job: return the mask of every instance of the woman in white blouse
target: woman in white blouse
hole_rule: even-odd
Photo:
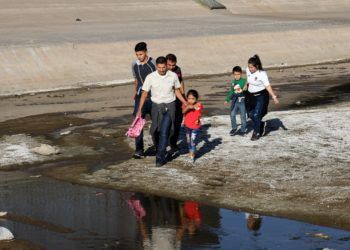
[[[258,55],[255,55],[248,60],[248,66],[246,70],[248,87],[249,97],[249,108],[254,126],[253,136],[252,134],[251,140],[258,140],[265,132],[266,122],[263,122],[262,119],[267,113],[269,101],[269,94],[270,94],[275,104],[278,104],[279,102],[271,86],[267,75],[262,66],[262,64]]]

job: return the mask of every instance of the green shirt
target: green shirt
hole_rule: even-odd
[[[238,80],[232,80],[231,85],[231,87],[229,93],[226,98],[226,102],[231,102],[229,101],[233,98],[232,97],[235,93],[234,87],[235,85],[239,85],[242,90],[243,90],[245,86],[246,80],[246,79],[242,77]]]

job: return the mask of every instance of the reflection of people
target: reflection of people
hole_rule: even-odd
[[[187,229],[189,233],[190,236],[194,235],[197,230],[200,226],[202,221],[202,216],[199,203],[192,201],[185,201],[183,205],[182,212],[182,223],[183,229]]]
[[[170,249],[181,249],[181,241],[185,232],[188,231],[189,235],[194,235],[201,223],[202,217],[199,204],[195,202],[191,201],[180,202],[173,199],[154,196],[148,196],[138,193],[128,199],[127,203],[132,210],[137,220],[142,240],[143,249],[157,249],[161,250]]]
[[[249,97],[249,110],[251,113],[251,118],[253,122],[254,130],[251,139],[253,141],[257,140],[264,135],[265,131],[266,122],[262,122],[262,119],[267,113],[269,101],[269,94],[271,95],[273,100],[275,104],[278,104],[279,102],[271,86],[267,75],[262,66],[262,64],[258,55],[255,55],[248,60],[248,66],[246,70],[248,87]]]
[[[181,110],[182,105],[181,101],[177,98],[176,99],[176,108],[175,112],[174,131],[173,135],[170,139],[170,144],[171,148],[174,153],[178,150],[177,143],[179,136],[182,122],[183,118],[182,109]],[[177,65],[177,57],[173,54],[169,54],[166,56],[167,64],[167,69],[177,74],[179,81],[181,85],[180,91],[183,96],[184,96],[185,92],[184,82],[183,80],[181,68]]]
[[[170,136],[172,136],[174,130],[175,110],[175,101],[177,96],[184,105],[188,105],[187,104],[180,91],[181,86],[177,76],[174,72],[168,71],[166,67],[166,57],[158,57],[156,61],[156,71],[148,75],[142,87],[142,94],[137,114],[137,116],[141,116],[143,107],[146,101],[149,92],[152,92],[151,98],[152,102],[152,116],[151,114],[152,123],[150,131],[157,149],[156,160],[156,166],[159,167],[165,164],[165,160],[166,150]]]
[[[137,60],[132,63],[132,73],[135,80],[135,88],[133,97],[135,102],[133,115],[135,116],[138,110],[140,102],[141,96],[141,89],[145,80],[146,76],[156,70],[155,64],[155,60],[151,57],[148,56],[147,51],[147,43],[141,42],[135,45],[135,52]],[[141,159],[144,155],[144,151],[143,130],[141,133],[135,140],[135,152],[133,157],[136,159]],[[151,101],[148,96],[143,107],[142,112],[142,117],[145,118],[146,114],[151,115]]]
[[[255,232],[259,231],[260,228],[262,223],[262,217],[260,215],[256,214],[254,214],[246,213],[247,224],[247,228],[251,231]]]
[[[181,249],[181,239],[182,235],[179,231],[181,227],[180,224],[180,209],[179,202],[173,199],[154,196],[146,196],[142,194],[137,194],[128,200],[128,204],[141,204],[142,210],[136,205],[137,208],[130,206],[132,209],[138,222],[139,228],[142,238],[143,249],[157,249],[161,250],[168,249]],[[136,209],[139,212],[135,212]],[[131,203],[130,200],[134,201]]]

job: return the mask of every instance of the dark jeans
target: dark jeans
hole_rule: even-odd
[[[180,134],[181,126],[183,120],[182,105],[181,101],[178,99],[176,99],[176,108],[175,115],[174,128],[174,132],[171,138],[170,139],[170,145],[173,147],[175,147],[177,144],[178,139]]]
[[[139,136],[135,138],[135,153],[137,153],[142,154],[144,150],[143,129]],[[152,103],[150,99],[151,98],[146,99],[146,100],[142,109],[142,115],[141,113],[142,118],[145,118],[146,114],[149,114],[151,117],[151,113]],[[141,96],[142,95],[137,95],[135,98],[135,102],[133,115],[134,115],[135,117],[139,107]]]
[[[156,160],[157,162],[164,163],[165,161],[166,149],[168,145],[170,132],[172,124],[171,116],[170,116],[169,112],[165,112],[162,119],[161,124],[159,131],[156,131],[154,135],[155,144],[157,145],[157,149]]]
[[[268,106],[269,102],[269,96],[267,91],[265,90],[262,91],[258,93],[252,93],[250,94],[250,98],[252,98],[252,109],[251,118],[253,122],[254,133],[259,134],[260,134],[261,125],[262,123],[262,119],[267,113]]]

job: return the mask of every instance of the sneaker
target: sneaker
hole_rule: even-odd
[[[260,134],[256,133],[253,133],[251,139],[253,141],[255,141],[259,139],[260,138]]]
[[[234,135],[237,130],[237,127],[236,129],[232,129],[229,134],[232,136]]]
[[[144,153],[142,152],[135,152],[133,156],[134,159],[140,159],[144,158]]]
[[[174,154],[178,152],[179,151],[179,147],[176,145],[171,145],[171,150],[172,154]]]
[[[240,136],[245,136],[246,132],[238,131],[236,134]]]
[[[153,145],[147,149],[145,153],[145,155],[150,156],[155,156],[157,151],[156,148],[156,147],[157,146]]]
[[[156,160],[156,162],[155,166],[157,167],[161,167],[166,164],[165,163],[164,161]]]
[[[261,122],[260,127],[260,132],[261,136],[264,136],[266,132],[266,127],[267,123],[265,122]]]

